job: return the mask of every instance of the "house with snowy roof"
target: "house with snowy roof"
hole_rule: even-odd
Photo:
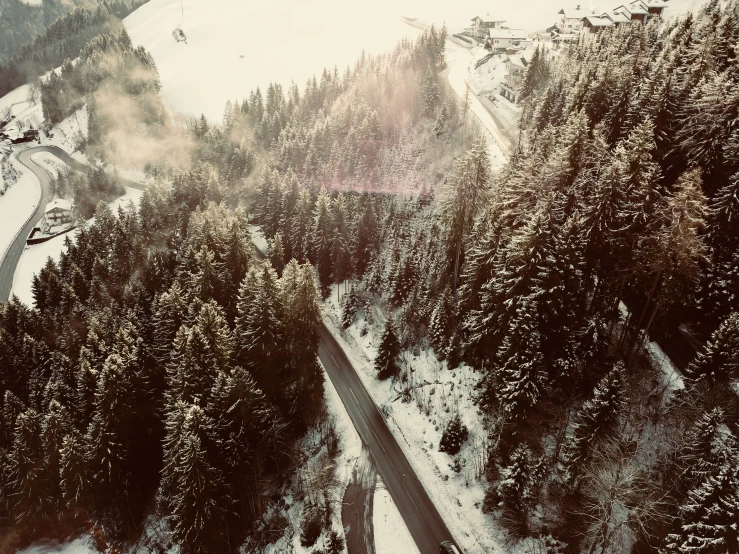
[[[74,220],[73,213],[73,208],[72,201],[64,199],[57,198],[48,203],[44,212],[44,217],[51,227],[59,224],[70,223]]]
[[[504,51],[510,48],[520,48],[528,44],[528,35],[526,31],[522,29],[515,29],[501,28],[499,29],[491,29],[489,32],[489,42],[493,51]]]
[[[668,6],[668,0],[634,0],[628,3],[623,4],[610,11],[600,12],[593,8],[578,4],[571,8],[563,8],[558,12],[561,17],[559,28],[562,34],[578,34],[582,32],[592,34],[615,25],[636,22],[646,23],[651,18],[662,18],[664,11]]]
[[[586,16],[595,15],[597,10],[594,7],[579,3],[572,6],[560,9],[558,13],[561,17],[559,23],[559,27],[562,33],[565,34],[579,33],[583,26],[583,20]]]
[[[504,27],[505,19],[497,18],[488,13],[486,16],[477,16],[471,19],[472,25],[468,30],[471,36],[482,39],[488,39],[490,30],[505,28]]]

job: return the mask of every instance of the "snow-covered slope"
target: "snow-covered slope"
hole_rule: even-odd
[[[363,51],[377,53],[389,50],[403,37],[415,37],[420,31],[401,22],[398,11],[382,8],[391,4],[386,0],[380,0],[379,5],[363,6],[341,0],[287,0],[258,2],[237,0],[152,0],[123,21],[134,43],[143,45],[153,56],[159,70],[163,86],[162,93],[166,102],[177,111],[190,114],[204,113],[208,118],[220,120],[226,100],[244,98],[250,90],[259,86],[263,89],[271,82],[279,82],[286,88],[292,79],[302,90],[307,79],[315,74],[319,77],[324,67],[337,65],[342,72],[348,64],[354,64]],[[179,25],[187,37],[187,42],[176,42],[171,32]]]

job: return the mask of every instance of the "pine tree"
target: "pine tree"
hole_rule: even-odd
[[[269,242],[269,248],[268,250],[269,254],[268,258],[272,266],[275,270],[278,276],[281,276],[285,265],[285,256],[281,234],[277,233]]]
[[[171,504],[172,510],[168,515],[174,539],[183,553],[194,554],[202,554],[221,548],[224,540],[222,527],[224,513],[230,506],[231,502],[225,491],[222,475],[210,462],[205,443],[210,432],[209,420],[198,406],[190,406],[187,412],[182,432],[183,436],[176,453],[176,484]]]
[[[454,289],[456,292],[461,268],[464,262],[464,253],[467,239],[480,208],[484,197],[490,185],[491,175],[491,169],[485,141],[481,139],[465,155],[455,162],[453,173],[449,177],[441,207],[443,220],[447,228],[447,261],[449,274]]]
[[[542,357],[539,332],[537,327],[538,307],[534,301],[527,301],[520,305],[509,326],[508,334],[504,340],[497,355],[498,365],[491,369],[491,375],[485,379],[485,401],[489,403],[494,395],[502,405],[508,421],[521,422],[526,421],[545,393],[545,385],[544,361]],[[495,390],[492,378],[500,383],[500,388]]]
[[[719,327],[712,335],[710,340],[704,345],[703,350],[697,353],[695,359],[691,362],[686,371],[687,375],[694,383],[702,381],[712,384],[727,383],[731,377],[735,377],[739,370],[739,313],[733,313],[721,323]]]
[[[398,376],[400,372],[400,368],[398,360],[401,350],[400,345],[395,328],[391,320],[388,320],[385,327],[375,360],[375,367],[378,377],[383,380],[389,377],[394,377]]]
[[[564,446],[564,462],[569,474],[569,478],[574,482],[582,469],[587,463],[593,449],[597,444],[613,435],[617,428],[620,414],[623,404],[623,369],[620,365],[613,369],[599,382],[594,391],[593,398],[585,402],[575,415],[571,433]]]
[[[525,445],[519,445],[511,454],[509,464],[504,467],[501,473],[499,482],[495,485],[495,495],[509,520],[518,525],[525,524],[525,518],[535,499],[537,484],[532,451]]]
[[[435,74],[431,67],[429,67],[423,80],[421,88],[422,102],[422,114],[432,117],[436,113],[436,109],[439,102],[440,97],[438,85],[436,83]]]
[[[710,477],[718,474],[722,466],[730,462],[737,454],[737,443],[733,435],[725,432],[725,416],[723,410],[718,407],[701,415],[692,427],[687,431],[683,440],[676,450],[680,472],[679,480],[682,494],[706,481]]]
[[[31,531],[34,525],[41,525],[45,518],[52,513],[52,501],[50,484],[44,462],[41,417],[34,409],[28,409],[18,415],[15,426],[13,441],[8,460],[11,489],[13,491],[12,514],[20,529],[26,532]]]
[[[735,458],[731,463],[726,464],[716,476],[710,476],[699,486],[689,492],[687,502],[679,509],[679,531],[668,536],[668,550],[682,554],[722,554],[739,550],[739,536],[736,523],[739,519],[739,477]]]
[[[453,456],[459,453],[462,445],[468,438],[468,430],[466,426],[462,424],[460,417],[457,415],[450,419],[443,433],[439,443],[439,452],[445,452]]]
[[[286,266],[280,285],[280,296],[283,313],[285,348],[285,372],[279,395],[283,413],[290,415],[293,422],[299,426],[311,422],[317,414],[315,408],[321,404],[319,399],[323,394],[323,375],[317,360],[321,321],[319,298],[314,269],[309,264],[299,265],[294,260]]]
[[[312,238],[313,246],[312,250],[313,254],[311,258],[314,261],[319,278],[321,289],[324,296],[327,296],[328,288],[331,283],[332,271],[332,258],[331,254],[333,241],[334,227],[332,203],[330,197],[325,189],[322,189],[317,198],[314,211],[314,217],[312,233]]]
[[[251,270],[242,284],[239,301],[237,307],[238,314],[236,318],[234,334],[239,363],[253,374],[257,381],[271,397],[278,386],[284,363],[279,352],[275,350],[274,345],[280,344],[284,336],[277,274],[268,262],[258,269]]]
[[[88,520],[92,504],[91,493],[93,486],[90,480],[90,471],[85,454],[83,440],[75,430],[64,437],[60,451],[60,469],[59,474],[62,496],[67,507],[74,516],[83,521]]]

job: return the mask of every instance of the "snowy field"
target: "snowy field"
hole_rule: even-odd
[[[391,50],[401,38],[415,38],[421,31],[402,22],[400,16],[414,17],[439,25],[445,23],[453,31],[460,31],[469,24],[472,17],[490,12],[508,19],[509,26],[533,31],[546,28],[557,20],[559,7],[548,0],[526,0],[513,4],[500,1],[487,3],[471,0],[431,3],[420,0],[377,0],[367,7],[339,0],[291,0],[256,2],[236,0],[152,0],[125,19],[124,23],[134,43],[142,45],[153,55],[161,77],[163,99],[175,111],[192,115],[203,113],[211,120],[220,121],[226,100],[242,99],[258,86],[264,90],[270,82],[280,83],[286,88],[292,80],[302,89],[307,79],[322,72],[323,68],[337,66],[342,73],[346,65],[353,65],[363,52],[380,53]],[[681,12],[700,0],[670,0],[672,13]],[[171,33],[179,26],[186,35],[187,42],[176,42]]]
[[[388,425],[455,538],[467,554],[480,554],[495,551],[504,553],[490,516],[483,514],[481,508],[484,495],[484,483],[475,478],[487,453],[486,433],[483,428],[482,415],[472,398],[480,376],[470,368],[465,366],[450,371],[427,350],[416,356],[404,353],[405,364],[413,369],[408,377],[413,390],[410,403],[400,400],[401,389],[398,383],[377,380],[374,362],[383,328],[382,314],[373,314],[370,322],[360,316],[345,332],[340,325],[340,308],[336,298],[335,284],[324,306],[324,321],[347,355],[376,404],[388,414]],[[457,412],[469,431],[469,439],[460,451],[461,471],[452,470],[452,457],[438,450],[439,440],[447,422]]]
[[[26,247],[17,266],[11,291],[11,297],[14,293],[20,300],[29,305],[33,305],[33,296],[31,288],[33,275],[41,270],[49,257],[58,261],[63,250],[66,238],[74,239],[77,233],[76,229],[43,243]],[[137,207],[143,192],[139,190],[125,187],[127,193],[108,204],[115,214],[120,206],[126,207],[131,201]]]
[[[134,43],[143,45],[153,56],[161,77],[163,99],[175,111],[187,114],[204,114],[211,120],[220,121],[227,99],[242,99],[258,86],[264,90],[271,81],[281,83],[286,90],[292,80],[302,89],[309,78],[335,66],[342,72],[347,65],[353,65],[364,51],[371,53],[390,51],[400,39],[416,37],[420,31],[403,23],[397,10],[389,10],[390,3],[383,0],[361,9],[354,3],[335,0],[245,2],[237,0],[152,0],[125,19],[124,23]],[[179,25],[187,37],[187,43],[175,41],[171,33]]]

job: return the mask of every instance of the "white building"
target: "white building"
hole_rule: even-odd
[[[579,33],[583,26],[583,19],[587,16],[596,15],[596,9],[585,4],[578,4],[561,9],[558,13],[561,17],[558,26],[562,34],[575,34]]]
[[[503,19],[497,19],[489,13],[485,17],[477,16],[472,19],[472,25],[469,29],[470,34],[477,38],[488,39],[490,30],[504,28],[504,23],[507,21]]]
[[[46,205],[44,216],[46,221],[50,226],[54,226],[66,223],[70,223],[74,221],[72,201],[63,199],[55,199]]]
[[[526,31],[521,29],[493,29],[489,31],[489,39],[493,51],[500,50],[505,50],[509,48],[520,48],[528,44],[528,36]]]

